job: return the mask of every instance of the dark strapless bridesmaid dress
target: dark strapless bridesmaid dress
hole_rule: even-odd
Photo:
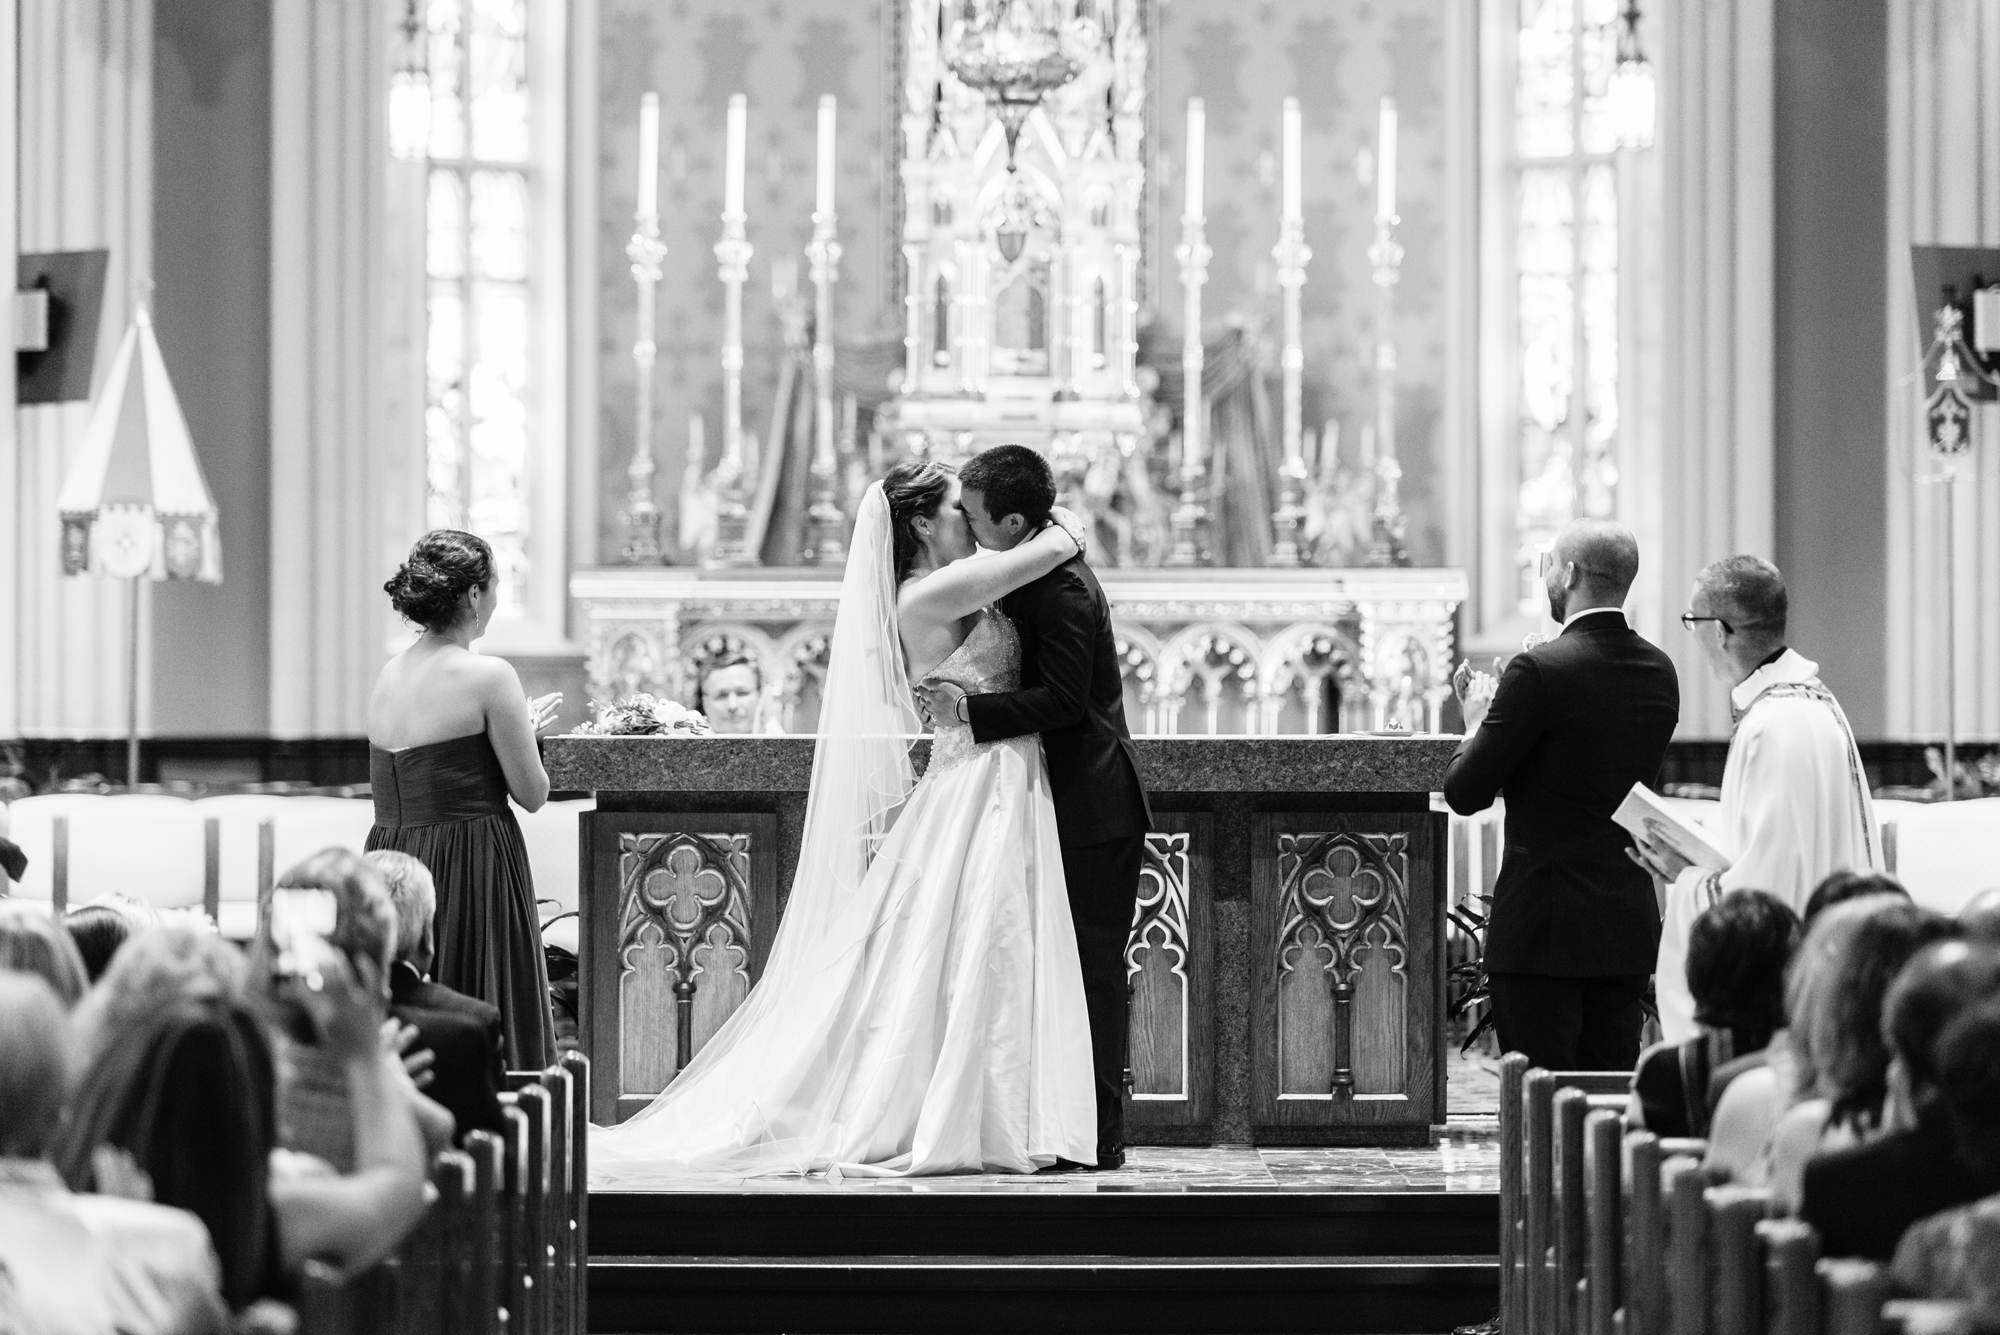
[[[435,979],[441,984],[495,1005],[503,1016],[509,1069],[539,1071],[556,1060],[555,1034],[530,866],[519,825],[508,803],[508,782],[487,736],[483,732],[393,752],[370,746],[370,766],[375,819],[366,841],[367,850],[392,849],[415,857],[431,871],[437,890]]]

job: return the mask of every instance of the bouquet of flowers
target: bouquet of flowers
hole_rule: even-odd
[[[655,735],[700,736],[712,735],[711,725],[703,714],[689,709],[672,700],[639,692],[624,701],[596,707],[597,719],[578,728],[580,733],[597,736],[650,736]]]

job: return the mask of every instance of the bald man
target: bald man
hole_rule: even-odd
[[[1609,521],[1579,520],[1566,527],[1543,563],[1546,596],[1561,635],[1512,657],[1497,682],[1462,665],[1454,679],[1468,731],[1444,778],[1445,799],[1459,815],[1473,815],[1505,796],[1505,847],[1490,912],[1484,959],[1501,1050],[1524,1052],[1534,1065],[1554,1070],[1631,1070],[1638,1056],[1642,1005],[1658,947],[1659,917],[1652,879],[1628,854],[1632,840],[1611,816],[1636,782],[1655,783],[1679,714],[1678,680],[1670,658],[1629,627],[1622,610],[1640,562],[1631,531]]]
[[[1858,747],[1838,702],[1817,676],[1818,665],[1787,646],[1788,595],[1780,570],[1760,557],[1741,555],[1711,563],[1699,573],[1683,621],[1714,675],[1731,688],[1733,727],[1718,810],[1705,831],[1732,862],[1717,874],[1690,866],[1670,850],[1649,841],[1640,851],[1660,881],[1666,913],[1656,972],[1656,993],[1664,1040],[1683,1043],[1698,1032],[1685,972],[1687,945],[1694,921],[1728,891],[1751,888],[1773,894],[1802,915],[1815,888],[1836,871],[1873,872],[1883,869],[1879,829]]]

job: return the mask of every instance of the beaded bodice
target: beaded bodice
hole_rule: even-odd
[[[983,608],[974,627],[958,647],[926,675],[925,681],[948,681],[970,694],[1012,691],[1020,686],[1020,645],[1018,633],[1011,620],[996,608]],[[954,718],[937,720],[928,773],[936,773],[961,763],[984,748],[973,742],[970,727]]]

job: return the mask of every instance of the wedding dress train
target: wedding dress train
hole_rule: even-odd
[[[654,1103],[617,1128],[592,1128],[590,1154],[593,1186],[642,1187],[716,1176],[825,1172],[887,1176],[979,1171],[1031,1172],[1056,1160],[1095,1161],[1096,1127],[1088,1021],[1045,763],[1036,736],[975,745],[965,724],[940,725],[927,772],[864,859],[854,884],[828,896],[814,888],[810,827],[798,879],[766,971],[747,999]],[[1009,620],[988,609],[962,644],[930,674],[973,692],[1014,689],[1019,679],[1019,640]],[[816,766],[815,789],[839,777]]]

